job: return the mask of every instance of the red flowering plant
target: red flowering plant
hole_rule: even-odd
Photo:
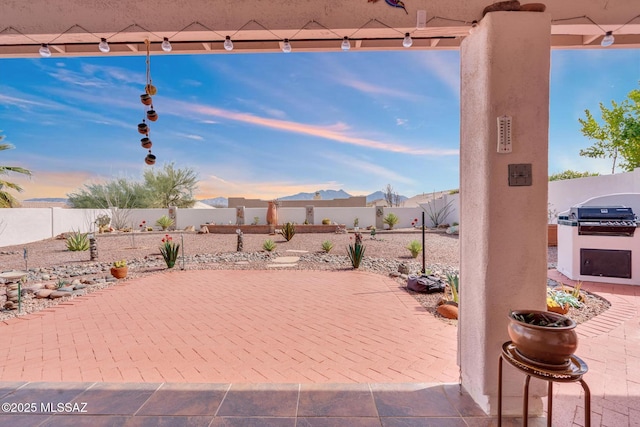
[[[146,231],[146,221],[144,220],[143,219],[139,225],[140,231]]]
[[[162,239],[162,244],[160,247],[160,251],[163,257],[168,268],[173,268],[177,259],[180,245],[174,242],[173,241],[170,235],[166,234]]]
[[[365,247],[362,243],[362,234],[356,231],[355,236],[355,245],[349,244],[347,251],[351,262],[354,269],[357,269],[359,267],[364,255],[365,251]],[[350,241],[352,238],[350,235]]]

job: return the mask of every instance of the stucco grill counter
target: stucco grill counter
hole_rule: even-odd
[[[574,280],[640,285],[640,233],[635,233],[638,225],[636,216],[630,207],[620,206],[578,206],[571,208],[568,215],[560,216],[558,222],[558,271]]]

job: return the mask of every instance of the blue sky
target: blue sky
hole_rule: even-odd
[[[455,51],[417,51],[193,55],[152,55],[151,75],[158,92],[153,101],[160,120],[151,124],[152,152],[159,158],[156,167],[171,161],[178,167],[193,167],[201,178],[197,198],[242,196],[266,199],[322,189],[342,189],[356,196],[371,193],[390,184],[404,196],[459,187],[459,53]],[[0,164],[25,167],[33,171],[33,178],[10,177],[26,188],[17,198],[62,197],[89,182],[98,182],[117,177],[140,179],[146,166],[137,128],[146,111],[138,99],[145,86],[145,58],[109,56],[82,58],[56,58],[22,59],[0,59],[0,131],[16,149],[2,152]],[[550,174],[568,169],[610,173],[610,161],[581,158],[578,151],[592,144],[581,135],[578,120],[586,109],[597,111],[599,102],[621,101],[640,81],[640,50],[627,49],[552,51],[549,159]]]

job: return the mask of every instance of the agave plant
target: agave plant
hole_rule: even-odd
[[[88,233],[82,233],[78,231],[77,232],[73,232],[68,235],[66,239],[66,246],[69,251],[85,251],[89,250],[89,246]]]
[[[276,247],[276,243],[272,240],[271,239],[267,239],[263,244],[263,248],[264,250],[269,252],[273,251]]]
[[[329,253],[332,249],[334,245],[333,244],[331,241],[327,240],[322,243],[322,250],[327,253]]]
[[[446,276],[447,283],[448,283],[451,290],[452,296],[452,301],[456,303],[459,303],[459,277],[457,274],[453,274],[447,273]]]
[[[290,222],[285,223],[279,233],[284,237],[286,241],[290,241],[292,239],[295,234],[295,225]]]

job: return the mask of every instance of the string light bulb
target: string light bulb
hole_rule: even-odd
[[[234,47],[231,39],[230,36],[226,35],[225,40],[223,45],[225,50],[230,51],[232,51]]]
[[[283,43],[282,50],[285,53],[290,53],[292,49],[291,45],[288,38],[285,38]]]
[[[351,45],[348,37],[346,36],[345,35],[341,44],[341,49],[344,51],[348,51],[351,47]]]
[[[101,38],[101,40],[98,46],[99,50],[104,53],[106,53],[110,52],[110,48],[106,38]]]
[[[164,36],[163,41],[161,47],[163,51],[167,52],[171,52],[172,50],[172,46],[168,38]]]
[[[601,46],[603,47],[607,47],[612,45],[614,43],[615,39],[612,33],[612,31],[607,31],[604,37],[601,42]]]
[[[403,47],[408,48],[412,47],[413,41],[411,37],[409,32],[405,33],[405,36],[402,43]]]
[[[49,48],[48,44],[42,44],[40,48],[39,49],[39,54],[43,57],[49,57],[51,56],[51,52]]]

